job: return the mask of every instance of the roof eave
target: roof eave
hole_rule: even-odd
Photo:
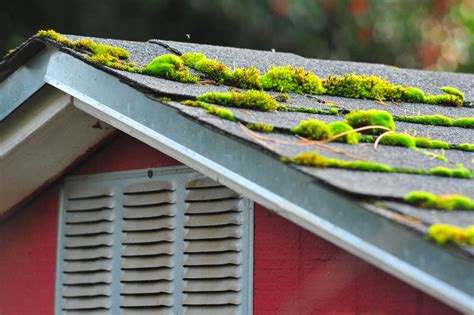
[[[474,312],[474,285],[468,281],[472,276],[473,260],[447,248],[441,248],[423,239],[420,234],[399,224],[367,210],[356,200],[318,184],[309,176],[256,149],[185,117],[177,109],[162,105],[108,73],[99,70],[65,53],[50,48],[43,81],[75,97],[74,106],[148,144],[208,176],[262,204],[288,219],[386,271],[464,312]],[[285,182],[278,181],[283,177]]]

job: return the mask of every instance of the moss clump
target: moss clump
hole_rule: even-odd
[[[281,92],[293,92],[301,94],[322,94],[326,92],[322,85],[322,80],[313,73],[309,71],[306,71],[302,68],[296,68],[289,66],[277,67],[273,67],[264,74],[260,79],[263,89]]]
[[[51,39],[59,43],[69,47],[72,48],[73,48],[73,42],[70,40],[66,38],[65,38],[59,33],[55,31],[50,29],[51,30],[42,30],[38,31],[37,36],[44,37]]]
[[[219,108],[201,101],[186,100],[186,101],[181,102],[181,104],[188,106],[196,107],[206,109],[208,113],[222,118],[231,121],[235,122],[237,120],[234,115],[230,110],[226,109]]]
[[[452,126],[464,128],[474,128],[474,118],[470,117],[457,119],[453,119],[442,115],[434,115],[430,116],[402,116],[394,117],[394,120],[399,121],[413,123],[429,125],[444,126]]]
[[[282,157],[282,161],[296,164],[317,167],[327,167],[361,171],[410,174],[419,175],[430,175],[446,177],[469,178],[473,177],[473,173],[466,169],[450,169],[442,167],[434,168],[430,170],[418,169],[411,169],[395,168],[385,164],[358,160],[342,160],[330,158],[326,158],[320,155],[316,152],[305,152],[291,158]]]
[[[466,143],[462,143],[464,144],[455,145],[451,145],[450,148],[460,150],[472,152],[474,152],[474,144]]]
[[[396,127],[391,114],[385,111],[377,110],[372,109],[372,110],[365,111],[361,110],[352,112],[346,115],[346,119],[349,124],[354,128],[369,126],[382,126],[394,131]],[[370,131],[370,133],[379,134],[385,132],[386,130],[375,128]]]
[[[360,133],[353,131],[353,128],[348,124],[344,122],[333,122],[329,124],[328,123],[329,133],[329,138],[335,137],[346,132],[350,132],[348,134],[338,138],[334,141],[343,142],[344,142],[348,144],[357,144],[359,141],[361,137]]]
[[[232,71],[231,74],[226,77],[224,83],[234,86],[247,89],[260,89],[262,88],[260,80],[260,71],[252,66],[248,68],[237,68]]]
[[[198,53],[185,53],[180,56],[182,60],[186,66],[191,67],[207,75],[219,83],[224,83],[225,80],[231,76],[231,70],[223,63],[219,61],[212,59],[208,59],[204,54]]]
[[[327,79],[323,80],[323,85],[326,90],[326,94],[351,98],[366,99],[391,100],[401,100],[403,93],[403,87],[399,86],[395,86],[389,82],[376,76],[370,76],[351,74],[347,74],[343,76],[329,76]]]
[[[274,99],[269,95],[263,91],[251,90],[244,93],[235,90],[230,93],[218,93],[216,92],[206,93],[198,97],[198,100],[220,105],[232,107],[236,107],[252,109],[262,111],[274,111],[285,107],[281,105]]]
[[[316,167],[329,167],[363,171],[384,172],[390,172],[394,169],[389,166],[383,164],[365,161],[361,161],[357,160],[353,161],[348,161],[323,157],[316,152],[306,152],[298,155],[292,158],[283,158],[282,161],[302,165]]]
[[[416,140],[412,136],[405,134],[387,134],[381,138],[380,143],[385,145],[396,146],[402,146],[410,148],[415,148],[416,146]]]
[[[149,75],[176,81],[190,83],[195,83],[200,79],[196,76],[190,74],[189,69],[185,67],[184,63],[181,58],[175,55],[169,54],[165,54],[154,59],[147,65],[143,69],[143,73]]]
[[[81,39],[74,41],[65,38],[60,34],[52,30],[46,30],[48,31],[40,30],[37,35],[43,37],[47,37],[75,50],[82,51],[86,51],[92,54],[85,57],[92,61],[115,69],[132,72],[141,72],[141,69],[137,67],[132,63],[127,60],[130,58],[129,52],[122,48],[103,44],[100,44],[88,39]]]
[[[404,196],[404,201],[408,203],[416,205],[423,208],[429,208],[445,210],[462,209],[466,209],[470,210],[474,209],[474,201],[467,197],[459,195],[437,195],[427,192],[417,191],[413,191]]]
[[[474,225],[470,226],[465,229],[455,226],[447,224],[434,224],[429,227],[428,234],[429,238],[435,240],[439,245],[443,245],[447,243],[451,242],[462,245],[467,245],[474,246]]]
[[[279,93],[276,97],[275,95],[275,100],[277,100],[279,102],[287,103],[289,100],[289,95],[286,93]]]
[[[330,134],[330,129],[326,123],[315,119],[310,119],[306,120],[302,120],[297,127],[291,129],[291,132],[314,140],[323,140],[328,138]]]
[[[313,114],[334,115],[339,115],[340,113],[339,109],[333,108],[327,109],[323,109],[308,107],[288,107],[284,108],[279,108],[279,110],[290,112],[300,112]]]
[[[270,133],[274,131],[274,126],[263,123],[249,123],[245,126],[250,129],[252,130],[261,132],[266,133]]]

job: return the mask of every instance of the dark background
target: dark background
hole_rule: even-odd
[[[266,0],[140,0],[84,0],[80,1],[54,0],[49,1],[29,0],[8,0],[2,3],[0,11],[0,50],[2,54],[15,47],[40,29],[54,29],[61,33],[144,41],[153,38],[261,49],[293,52],[307,57],[384,63],[397,66],[451,71],[474,72],[474,0]]]

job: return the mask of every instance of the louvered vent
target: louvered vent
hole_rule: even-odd
[[[167,181],[135,183],[125,188],[124,192],[123,207],[122,257],[121,266],[122,270],[121,285],[121,306],[123,314],[171,314],[174,302],[173,297],[173,277],[176,219],[176,196],[174,184]]]
[[[186,192],[184,259],[184,269],[183,306],[186,314],[199,314],[203,315],[216,314],[241,314],[242,294],[242,269],[243,259],[242,254],[243,218],[242,214],[243,202],[239,195],[227,188],[207,178],[191,180],[187,185]]]
[[[62,249],[62,286],[61,290],[62,300],[61,307],[64,313],[69,314],[82,313],[91,313],[98,314],[107,313],[111,306],[112,259],[113,255],[112,250],[114,223],[114,207],[113,190],[106,187],[83,187],[66,192],[65,205],[63,236]]]

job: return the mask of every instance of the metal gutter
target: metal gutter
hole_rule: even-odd
[[[449,249],[440,247],[423,239],[418,233],[365,209],[361,204],[347,196],[316,184],[312,178],[254,148],[214,130],[205,127],[181,115],[178,110],[149,99],[141,92],[125,84],[115,77],[97,69],[69,55],[53,50],[45,77],[46,82],[75,97],[74,106],[102,120],[246,196],[271,209],[286,218],[322,237],[459,310],[468,313],[474,313],[474,260]]]

